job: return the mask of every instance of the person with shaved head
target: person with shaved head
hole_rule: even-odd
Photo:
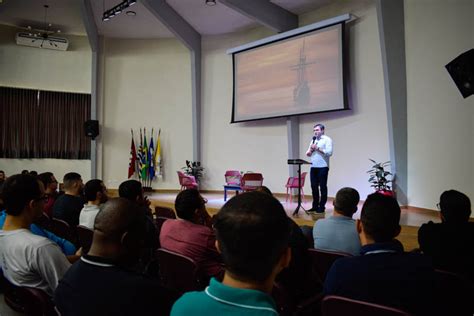
[[[83,255],[79,261],[71,267],[59,284],[55,294],[55,303],[61,315],[164,315],[169,313],[171,306],[177,297],[173,292],[164,289],[157,283],[129,270],[138,260],[144,243],[145,217],[144,212],[129,200],[122,198],[115,198],[106,202],[95,218],[93,242],[87,255]]]

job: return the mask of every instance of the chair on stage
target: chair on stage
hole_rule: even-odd
[[[322,282],[324,282],[328,272],[335,260],[340,259],[338,258],[353,256],[347,253],[341,252],[330,251],[318,249],[308,249],[311,258],[314,266],[319,277]]]
[[[178,176],[179,178],[179,182],[181,186],[181,188],[180,190],[182,191],[186,189],[196,189],[198,188],[198,184],[194,176],[186,175],[182,172],[181,171],[177,171]]]
[[[409,316],[410,314],[402,310],[388,306],[371,303],[363,301],[346,298],[341,296],[329,295],[324,298],[322,302],[322,316],[337,316],[341,315],[362,316]]]
[[[241,185],[241,187],[244,192],[250,191],[254,191],[261,187],[263,184],[263,175],[260,173],[245,173],[242,178]]]
[[[227,199],[227,191],[232,190],[236,191],[236,195],[237,194],[242,190],[241,186],[242,176],[240,172],[241,171],[233,170],[227,170],[225,174],[225,178],[224,191],[224,201],[228,200]]]
[[[303,172],[301,175],[301,186],[299,177],[289,177],[285,186],[286,188],[286,200],[288,203],[288,198],[292,203],[292,197],[293,197],[292,193],[292,189],[296,189],[300,188],[301,192],[302,201],[304,202],[304,190],[303,190],[307,173],[308,172]]]

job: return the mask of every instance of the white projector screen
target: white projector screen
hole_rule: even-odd
[[[232,112],[232,123],[245,121],[339,110],[347,109],[344,96],[343,55],[343,42],[344,22],[334,25],[301,34],[257,47],[233,53],[234,79],[233,107]]]

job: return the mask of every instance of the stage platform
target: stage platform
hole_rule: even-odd
[[[417,239],[418,228],[424,223],[429,221],[440,222],[438,211],[407,207],[402,209],[400,224],[402,225],[402,230],[398,239],[403,243],[405,250],[409,251],[419,247]],[[294,197],[292,202],[285,200],[285,196],[281,194],[276,194],[275,197],[280,200],[288,215],[300,226],[304,225],[313,226],[316,220],[326,217],[332,216],[333,210],[332,199],[329,197],[326,207],[326,211],[324,215],[308,215],[300,208],[298,216],[291,216],[297,205],[297,198]],[[174,209],[174,201],[179,191],[151,192],[146,193],[153,206],[166,206]],[[201,193],[208,201],[206,207],[211,216],[217,213],[224,204],[224,192],[208,192],[204,191]],[[311,209],[311,197],[307,196],[302,206],[306,209]],[[354,215],[355,220],[360,218],[360,212],[363,202],[360,202],[358,211]],[[232,193],[228,192],[228,199],[235,195]]]

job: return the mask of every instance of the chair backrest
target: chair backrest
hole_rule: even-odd
[[[329,295],[324,298],[322,302],[322,316],[337,316],[341,315],[362,316],[409,316],[410,314],[406,312],[399,309],[377,304],[356,300],[334,295]]]
[[[179,182],[182,188],[185,187],[186,189],[191,188],[197,188],[197,184],[196,180],[194,176],[187,175],[180,171],[177,171],[178,176],[179,178]]]
[[[260,173],[247,173],[243,175],[242,179],[241,186],[244,191],[249,191],[256,190],[263,185],[263,175]]]
[[[451,272],[440,270],[435,270],[435,295],[437,295],[436,300],[436,309],[440,315],[447,315],[451,314],[464,315],[474,315],[474,284],[464,277]]]
[[[41,216],[34,221],[34,223],[42,228],[47,230],[51,230],[51,220],[49,216],[44,212],[43,212]]]
[[[91,246],[93,238],[93,234],[94,234],[93,230],[87,227],[80,225],[79,224],[76,228],[79,244],[82,248],[82,253],[83,253],[87,254]]]
[[[297,177],[290,177],[288,181],[288,183],[289,187],[294,188],[298,188],[299,186],[299,178]],[[303,172],[302,174],[301,172],[301,187],[304,187],[306,175],[307,175],[307,172]]]
[[[227,170],[225,174],[225,181],[227,185],[239,185],[241,184],[242,176],[240,172],[241,171],[231,170]]]
[[[75,233],[68,223],[62,220],[55,218],[54,217],[51,221],[51,227],[50,225],[51,232],[58,236],[67,240],[75,244],[77,244],[77,237]]]
[[[335,260],[344,257],[353,256],[347,253],[341,252],[330,251],[317,249],[308,249],[311,258],[316,271],[322,282],[325,280],[327,273],[331,267]]]
[[[161,206],[155,206],[155,216],[160,217],[164,217],[174,219],[176,219],[176,215],[172,208]]]
[[[156,257],[159,264],[159,274],[161,283],[164,287],[178,291],[182,293],[190,291],[203,290],[207,284],[195,261],[188,257],[165,249],[160,248],[156,252]]]
[[[54,305],[50,297],[43,291],[39,289],[27,287],[20,287],[12,284],[8,280],[4,279],[5,288],[4,297],[5,303],[12,309],[17,312],[34,316],[49,316],[58,315],[54,309]]]

